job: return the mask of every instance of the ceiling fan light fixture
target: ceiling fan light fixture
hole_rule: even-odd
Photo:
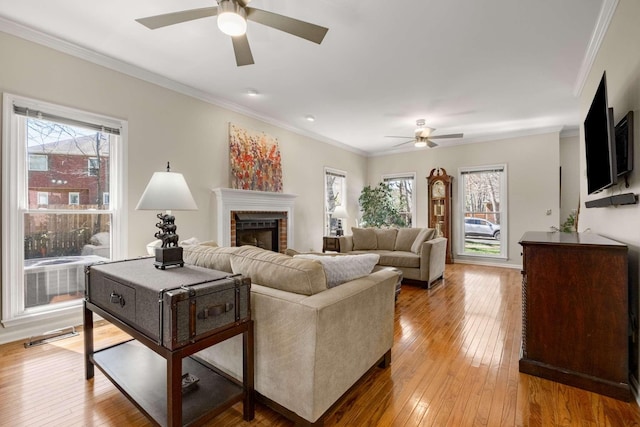
[[[221,0],[219,3],[217,23],[219,29],[224,33],[230,36],[240,36],[246,34],[247,24],[245,10],[239,4],[232,0]]]
[[[426,140],[416,140],[414,143],[414,147],[418,148],[422,148],[427,146],[427,144]]]

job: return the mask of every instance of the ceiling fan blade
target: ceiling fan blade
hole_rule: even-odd
[[[247,20],[248,19],[256,22],[282,31],[302,38],[320,44],[328,31],[328,28],[323,27],[289,17],[255,8],[250,7],[246,7]]]
[[[454,138],[461,138],[463,137],[463,133],[458,133],[456,134],[437,135],[430,135],[429,138],[432,139]]]
[[[209,7],[194,9],[148,17],[144,18],[136,19],[136,21],[150,29],[155,29],[180,23],[198,19],[217,15],[218,11],[218,6],[214,7]]]
[[[410,138],[415,139],[415,138],[411,136],[407,136],[405,135],[403,136],[386,136],[384,137],[391,138]]]
[[[395,145],[392,147],[396,147],[400,146],[413,142],[415,142],[415,139],[411,139],[409,140]]]
[[[434,142],[429,139],[427,139],[426,142],[428,147],[433,148],[438,146],[438,144]]]
[[[237,66],[241,66],[254,64],[252,53],[250,48],[246,34],[243,35],[231,37],[235,54]]]

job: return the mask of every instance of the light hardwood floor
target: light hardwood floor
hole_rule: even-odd
[[[376,368],[345,396],[325,421],[328,426],[640,426],[640,409],[635,402],[627,403],[519,373],[518,364],[521,329],[521,277],[518,270],[456,264],[447,266],[445,281],[431,290],[404,285],[396,307],[396,326],[391,368]],[[0,426],[146,426],[151,424],[97,369],[93,381],[84,380],[82,335],[29,349],[18,343],[0,346]],[[242,421],[242,404],[238,404],[210,422],[209,426],[292,426],[290,422],[267,408],[257,404],[256,419],[250,423]],[[96,329],[96,349],[122,340],[125,335],[109,324]]]

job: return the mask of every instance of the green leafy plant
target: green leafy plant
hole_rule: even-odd
[[[565,221],[561,224],[560,229],[561,232],[566,232],[568,233],[577,231],[578,222],[577,217],[577,212],[572,212]]]
[[[368,186],[364,187],[358,200],[362,211],[362,225],[366,227],[374,227],[395,226],[402,227],[406,226],[406,222],[401,213],[392,195],[392,191],[389,185],[381,182],[375,187]]]

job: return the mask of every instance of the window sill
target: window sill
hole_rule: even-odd
[[[59,307],[51,308],[45,311],[35,312],[30,312],[15,316],[11,318],[1,320],[2,325],[6,328],[28,327],[34,325],[45,325],[49,328],[52,323],[65,319],[78,318],[82,323],[82,298],[68,303],[61,303]]]

